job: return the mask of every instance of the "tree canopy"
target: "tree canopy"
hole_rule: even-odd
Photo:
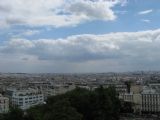
[[[61,95],[60,95],[49,97],[44,105],[39,105],[31,108],[24,112],[26,113],[24,115],[21,110],[18,109],[12,110],[6,115],[3,116],[3,119],[0,119],[1,120],[117,120],[119,119],[120,107],[120,102],[118,98],[118,96],[114,88],[112,87],[106,88],[100,87],[92,91],[86,89],[78,88],[76,88],[76,89]]]

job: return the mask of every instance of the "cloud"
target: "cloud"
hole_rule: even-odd
[[[72,26],[88,21],[97,20],[111,21],[116,19],[116,15],[115,15],[113,10],[112,9],[115,5],[120,3],[122,1],[116,0],[117,1],[98,0],[94,1],[90,0],[67,0],[69,1],[63,0],[15,0],[9,1],[11,0],[0,1],[0,17],[1,21],[0,24],[1,26],[5,24],[5,26],[8,25],[19,25],[40,26],[48,26],[50,25],[55,27]]]
[[[116,10],[115,13],[118,14],[122,14],[123,15],[128,13],[128,11],[124,10],[120,11],[122,10]]]
[[[159,48],[160,42],[160,29],[156,29],[158,30],[153,30],[133,32],[123,32],[113,33],[98,35],[90,34],[76,35],[70,36],[66,38],[52,39],[43,39],[31,40],[23,38],[13,38],[8,41],[6,41],[0,45],[0,62],[2,67],[1,70],[3,69],[10,70],[10,65],[14,71],[19,70],[33,72],[37,71],[42,72],[54,72],[52,71],[59,72],[80,72],[78,71],[85,72],[94,72],[99,71],[97,72],[112,71],[133,70],[154,69],[154,70],[158,69],[160,59],[159,55],[160,47]],[[20,66],[18,68],[14,66]]]
[[[141,21],[146,23],[150,23],[150,20],[146,19],[141,19]]]
[[[121,0],[121,6],[124,7],[122,6],[127,6],[127,5],[129,1],[130,0]]]
[[[63,61],[74,62],[95,60],[112,59],[117,59],[117,60],[121,59],[128,58],[132,60],[143,59],[147,60],[154,59],[159,59],[158,55],[160,40],[160,30],[158,29],[159,30],[155,30],[136,32],[129,32],[113,33],[101,35],[94,35],[88,34],[71,36],[66,38],[67,39],[41,39],[37,40],[17,39],[12,39],[1,46],[0,49],[1,53],[6,54],[23,54],[36,56],[39,60],[46,60]]]
[[[24,32],[23,31],[22,35],[27,36],[31,36],[37,34],[41,33],[40,32],[39,30],[28,30]]]
[[[39,34],[42,32],[39,30],[32,30],[28,29],[30,30],[24,30],[14,31],[19,33],[13,33],[15,32],[11,33],[11,37],[16,38],[24,37],[28,37]]]
[[[148,9],[150,10],[141,11],[137,14],[141,15],[145,15],[150,13],[154,11],[152,9]]]

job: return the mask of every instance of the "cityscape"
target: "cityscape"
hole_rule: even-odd
[[[0,120],[160,120],[160,22],[160,0],[0,0]]]
[[[131,103],[131,108],[127,111],[123,110],[122,114],[131,115],[131,114],[140,117],[148,114],[151,118],[154,117],[158,118],[160,111],[160,72],[152,71],[138,71],[136,72],[128,72],[116,73],[112,72],[108,73],[94,73],[76,74],[70,73],[62,74],[58,73],[52,74],[53,73],[39,74],[15,73],[0,73],[0,94],[1,92],[0,99],[0,113],[5,113],[9,112],[10,107],[17,107],[25,111],[26,110],[34,106],[42,104],[46,104],[46,101],[48,97],[64,94],[77,88],[82,88],[87,90],[92,91],[96,89],[101,86],[105,88],[114,87],[118,95],[119,100],[122,102]],[[124,118],[127,117],[123,116]]]

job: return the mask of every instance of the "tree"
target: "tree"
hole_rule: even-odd
[[[80,88],[76,88],[76,89],[61,95],[53,96],[49,98],[48,99],[45,105],[41,105],[35,106],[27,110],[25,115],[23,115],[23,111],[17,108],[15,109],[11,109],[11,110],[6,116],[8,117],[3,117],[6,119],[0,119],[3,120],[117,120],[119,119],[120,107],[120,102],[118,98],[117,94],[114,88],[112,87],[107,88],[103,88],[101,85],[100,87],[92,91],[85,89]]]
[[[121,112],[124,113],[133,113],[134,109],[133,111],[133,103],[129,102],[122,101],[121,104],[122,104],[121,108]]]
[[[70,105],[70,103],[67,99],[63,99],[63,100],[58,101],[55,103],[54,103],[52,107],[53,107],[52,111],[49,111],[51,112],[45,114],[44,116],[44,120],[82,120],[82,115],[76,111],[76,109]]]
[[[23,111],[21,109],[17,108],[11,108],[8,114],[5,115],[4,120],[23,120]]]
[[[126,81],[125,84],[127,87],[127,92],[130,93],[131,83],[130,81]]]

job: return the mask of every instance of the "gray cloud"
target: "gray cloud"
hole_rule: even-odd
[[[88,1],[89,2],[82,1],[81,2],[77,2],[70,5],[68,9],[71,13],[73,13],[77,15],[84,15],[89,19],[98,19],[102,20],[100,19],[105,20],[113,20],[117,17],[113,14],[115,13],[110,9],[113,5],[112,4],[108,4],[105,2],[99,2],[99,3]]]
[[[12,39],[6,43],[7,44],[1,46],[1,52],[4,53],[15,53],[13,54],[19,53],[23,54],[34,55],[38,57],[39,59],[43,60],[47,60],[80,61],[92,60],[103,59],[116,59],[120,58],[123,59],[123,57],[128,57],[132,59],[136,58],[137,59],[141,59],[141,56],[147,60],[148,59],[153,58],[157,59],[158,51],[159,51],[160,35],[160,30],[154,30],[152,31],[146,31],[129,33],[125,32],[119,33],[113,33],[101,35],[88,35],[90,34],[83,35],[79,35],[71,36],[65,39],[46,39],[32,40],[32,41],[25,39]]]
[[[22,67],[18,69],[27,70],[25,69],[32,71],[36,70],[40,72],[45,71],[49,72],[53,70],[59,72],[79,72],[77,71],[86,72],[91,72],[99,71],[97,72],[111,71],[134,70],[141,69],[145,69],[149,70],[154,69],[158,69],[160,59],[159,55],[160,47],[159,48],[160,42],[160,29],[155,30],[144,31],[134,32],[123,32],[98,35],[87,34],[70,36],[64,39],[47,39],[31,40],[14,38],[0,45],[0,62],[4,67],[10,65],[15,64],[13,67],[17,65]],[[27,61],[23,59],[24,57]]]
[[[3,6],[5,5],[0,5],[0,11],[1,13],[5,13],[6,11],[6,13],[11,12],[11,8],[7,7]]]

